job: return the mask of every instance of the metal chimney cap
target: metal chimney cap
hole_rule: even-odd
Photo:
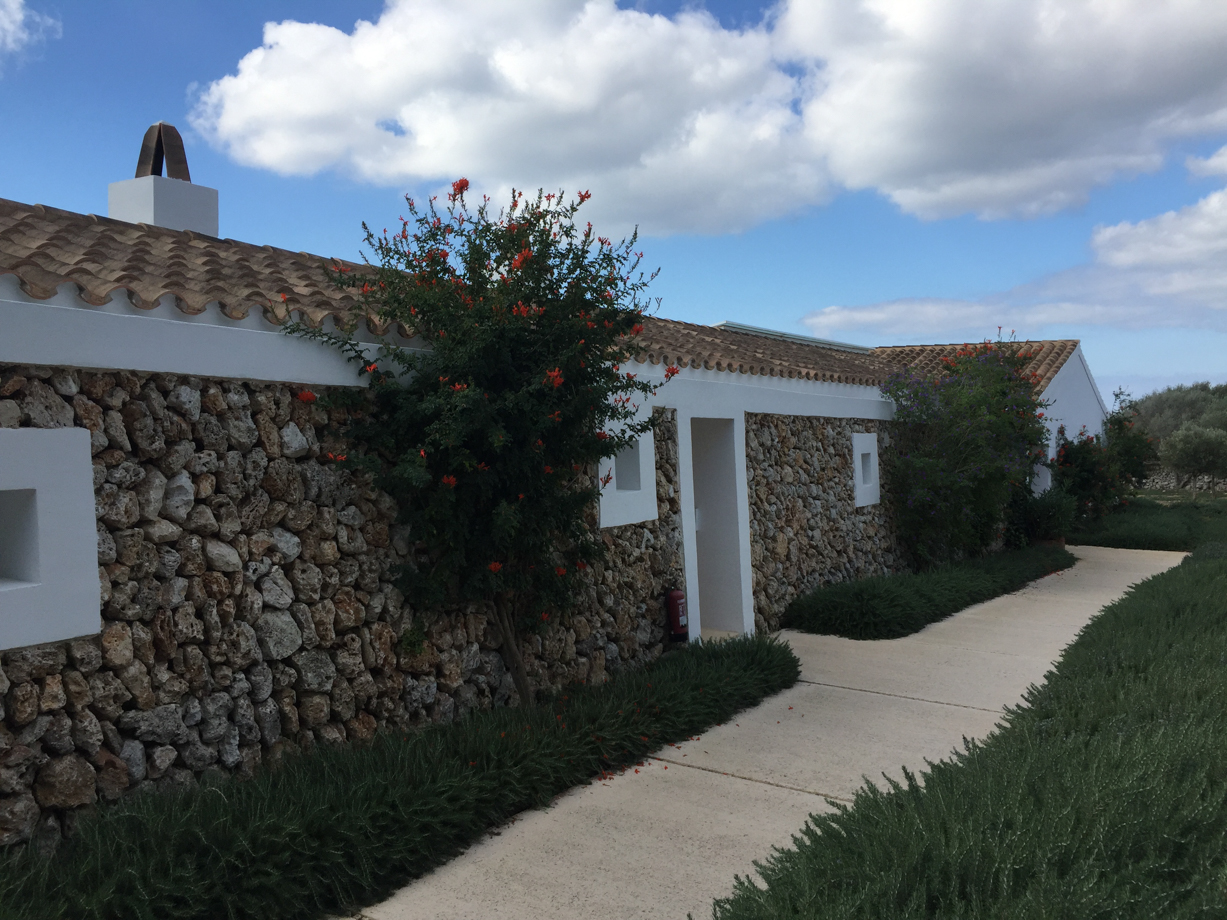
[[[191,183],[191,179],[184,146],[180,133],[174,126],[163,122],[159,122],[150,126],[144,136],[135,174],[136,178],[154,175],[161,176],[163,172],[163,164],[165,160],[167,177]]]

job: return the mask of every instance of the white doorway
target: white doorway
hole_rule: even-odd
[[[691,418],[691,450],[699,611],[702,634],[708,638],[742,634],[745,630],[737,490],[737,448],[733,418]]]

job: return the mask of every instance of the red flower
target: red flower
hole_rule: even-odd
[[[673,377],[680,373],[680,368],[675,365],[671,365],[666,368],[665,375],[665,380],[668,381]]]
[[[485,471],[489,469],[488,463],[481,462],[476,465],[479,470]]]
[[[556,368],[546,373],[546,377],[543,381],[543,385],[552,384],[554,388],[560,387],[564,381],[560,368]]]
[[[547,464],[544,468],[544,472],[548,475],[552,475],[553,471],[552,467]]]
[[[450,488],[454,488],[457,483],[456,477],[452,475],[444,475],[441,480],[442,483]]]
[[[631,336],[635,336],[643,332],[644,328],[643,324],[635,324],[632,328],[630,332]]]
[[[566,574],[566,568],[560,566],[555,568],[556,575],[560,577]]]
[[[603,431],[598,431],[596,434],[597,439],[602,441],[608,439],[609,436],[607,432]]]
[[[502,563],[495,561],[497,562],[492,562],[488,565],[488,569],[493,573],[498,573],[502,567]]]
[[[424,460],[426,457],[426,453],[424,449],[420,449],[420,455]]]
[[[299,400],[305,402],[313,402],[317,400],[316,394],[308,390],[303,390],[298,393],[296,397]]]
[[[363,368],[369,373],[375,371],[377,367],[377,363],[372,363]]]
[[[510,267],[512,271],[516,271],[520,269],[531,256],[532,254],[530,249],[524,248],[513,260]]]
[[[463,177],[452,183],[452,195],[453,199],[462,196],[468,189],[470,184],[468,179]]]

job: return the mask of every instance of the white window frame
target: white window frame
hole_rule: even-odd
[[[855,501],[856,508],[878,504],[880,500],[880,490],[877,433],[852,433],[853,468]]]
[[[635,468],[637,475],[637,488],[633,476],[624,476],[621,488],[616,471],[620,465],[625,472],[628,458],[624,452],[621,464],[618,457],[605,458],[600,462],[599,469],[602,480],[609,476],[608,482],[601,488],[600,509],[600,527],[605,528],[654,520],[658,518],[656,487],[654,434],[650,429],[639,437],[637,448],[638,462]]]
[[[89,432],[82,428],[42,429],[0,429],[0,492],[33,493],[34,512],[32,526],[14,527],[22,532],[8,535],[9,541],[20,541],[20,561],[8,565],[7,577],[0,579],[0,650],[65,640],[98,633],[101,627],[96,522]],[[7,506],[9,513],[19,502],[10,501]]]

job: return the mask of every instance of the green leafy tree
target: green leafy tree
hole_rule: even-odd
[[[1013,490],[1030,488],[1035,464],[1044,458],[1047,438],[1041,402],[1034,396],[1035,377],[1024,369],[1032,356],[1011,341],[964,346],[954,357],[945,358],[942,374],[931,379],[905,373],[892,376],[880,389],[896,405],[892,434],[894,450],[888,455],[893,506],[904,546],[908,548],[914,567],[924,569],[956,559],[983,554],[1001,535]]]
[[[1138,399],[1133,405],[1137,413],[1139,426],[1152,438],[1159,442],[1176,431],[1187,422],[1195,422],[1204,427],[1220,427],[1217,423],[1205,417],[1210,413],[1214,413],[1214,419],[1221,419],[1227,410],[1227,384],[1212,385],[1206,381],[1192,384],[1169,387]]]
[[[356,292],[368,312],[419,337],[424,347],[409,350],[383,343],[374,361],[353,338],[331,338],[370,374],[370,395],[344,434],[362,449],[348,461],[364,464],[398,503],[417,550],[402,576],[405,590],[427,605],[492,598],[503,637],[502,652],[523,703],[533,700],[518,638],[569,604],[579,572],[601,557],[604,548],[588,519],[601,487],[592,472],[600,460],[628,447],[652,425],[638,409],[655,388],[624,368],[643,329],[645,278],[633,237],[617,245],[576,224],[575,215],[589,194],[570,200],[540,192],[531,200],[514,191],[508,208],[494,216],[486,199],[475,209],[466,203],[467,180],[457,181],[442,213],[432,198],[423,210],[407,198],[409,216],[394,233],[365,231],[373,257],[367,269],[337,273],[337,282]]]
[[[1194,498],[1196,498],[1196,478],[1205,475],[1211,476],[1212,495],[1216,489],[1218,477],[1227,476],[1227,432],[1216,428],[1208,428],[1189,422],[1165,439],[1160,449],[1160,459],[1163,464],[1181,477],[1191,477],[1194,482]]]
[[[1104,442],[1114,471],[1127,486],[1138,486],[1146,477],[1146,463],[1157,458],[1157,451],[1153,439],[1144,429],[1137,404],[1123,388],[1114,392],[1114,409],[1104,420]]]

